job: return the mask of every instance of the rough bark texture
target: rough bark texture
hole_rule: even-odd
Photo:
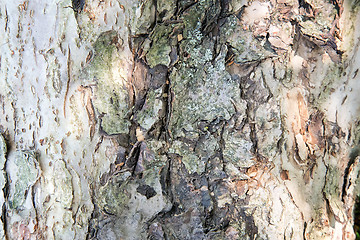
[[[2,214],[0,228],[0,239],[298,239],[355,239],[353,224],[359,225],[359,213],[354,214],[355,200],[359,192],[360,117],[359,113],[360,19],[358,0],[272,0],[268,1],[224,0],[29,0],[25,1],[0,1],[0,131],[0,165],[3,172],[0,176]]]

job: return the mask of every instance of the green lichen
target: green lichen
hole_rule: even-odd
[[[151,154],[151,158],[147,161],[144,163],[145,169],[153,169],[153,170],[158,172],[167,162],[167,157],[163,152],[165,148],[166,144],[166,142],[165,141],[151,140],[147,140],[146,143],[147,148]]]
[[[249,138],[236,131],[234,132],[225,131],[224,136],[223,136],[225,144],[225,148],[223,150],[223,156],[225,160],[230,162],[234,164],[236,167],[241,168],[248,168],[254,164],[254,161],[251,159],[255,156],[251,153],[252,143]]]
[[[190,39],[192,40],[185,40],[180,44],[180,48],[183,49],[184,52],[189,54],[189,56],[184,63],[188,68],[193,67],[201,67],[208,62],[212,60],[213,56],[214,42],[207,38],[203,40],[203,44],[199,45],[195,42],[193,42],[194,38]]]
[[[170,149],[169,150],[170,153],[176,153],[182,156],[182,162],[184,163],[187,170],[192,173],[195,172],[200,173],[204,172],[205,168],[205,162],[200,161],[200,156],[194,153],[194,149],[193,149],[187,144],[180,141],[174,141]]]
[[[270,57],[275,56],[274,53],[264,48],[263,44],[253,37],[253,31],[244,29],[244,27],[236,17],[232,15],[228,17],[226,22],[221,31],[221,39],[231,45],[234,56],[234,61],[237,63],[245,63],[249,62],[258,61]]]
[[[169,55],[171,51],[170,41],[169,37],[171,32],[172,32],[172,25],[168,26],[164,25],[157,25],[152,33],[150,38],[152,39],[153,43],[146,56],[147,61],[150,67],[152,68],[159,64],[166,65],[167,67],[170,63],[170,57]]]
[[[214,42],[209,38],[202,35],[201,31],[202,27],[200,20],[205,18],[204,9],[207,9],[207,5],[203,2],[197,5],[186,14],[184,14],[184,39],[180,45],[181,52],[187,55],[177,66],[170,75],[170,81],[172,85],[172,90],[174,94],[173,108],[170,124],[170,130],[173,138],[176,139],[180,137],[191,140],[194,144],[190,144],[180,140],[173,141],[169,152],[175,153],[180,155],[184,164],[190,173],[200,173],[204,172],[206,163],[219,147],[218,142],[213,136],[204,136],[204,132],[197,128],[200,121],[210,122],[216,119],[229,119],[235,112],[235,108],[241,102],[238,82],[232,79],[230,75],[225,69],[225,58],[228,49],[224,46],[214,56]],[[205,138],[207,144],[203,144],[201,138]]]
[[[126,212],[126,207],[130,200],[131,199],[130,190],[131,187],[130,180],[124,180],[120,177],[115,176],[109,180],[105,185],[99,188],[99,195],[97,199],[100,209],[108,213],[115,215],[121,215],[125,210]]]
[[[29,189],[33,186],[40,176],[40,171],[37,160],[35,152],[31,151],[17,151],[15,159],[15,164],[18,170],[12,174],[10,174],[10,178],[12,182],[10,189],[9,201],[8,199],[10,208],[15,209],[20,209],[23,205],[27,196],[30,193]]]
[[[153,169],[148,169],[143,172],[143,179],[145,184],[152,187],[160,192],[161,188],[160,189],[156,189],[158,184],[159,184],[159,173],[157,169],[155,169],[151,168]]]
[[[342,176],[341,178],[342,174],[339,170],[337,166],[333,165],[330,164],[326,173],[326,180],[325,185],[323,189],[323,193],[325,194],[327,201],[328,199],[329,206],[332,212],[335,216],[339,218],[340,221],[344,221],[346,217],[346,215],[342,208],[343,204],[341,200],[341,193],[342,189],[340,187]]]
[[[338,66],[338,64],[333,64],[333,63],[327,68],[326,72],[325,76],[326,76],[322,81],[317,92],[318,92],[317,103],[320,108],[320,104],[329,99],[329,97],[334,91],[341,83],[340,79],[342,79],[343,70],[343,66]]]
[[[204,15],[201,11],[197,11],[197,9],[193,8],[185,15],[184,20],[184,38],[188,40],[195,44],[201,41],[202,37],[202,34],[200,30],[201,28],[201,21]]]
[[[322,29],[325,31],[322,33],[329,31],[331,28],[333,24],[334,19],[335,19],[337,14],[338,14],[337,10],[333,3],[329,1],[324,1],[310,0],[309,3],[314,9],[319,9],[316,15],[316,18],[311,21],[316,23],[318,26],[313,30],[318,31],[316,29]],[[310,21],[306,21],[306,22],[310,22]]]
[[[204,172],[206,163],[209,159],[209,158],[213,156],[219,148],[219,144],[217,139],[213,136],[208,133],[207,134],[201,135],[199,139],[197,139],[196,144],[191,144],[180,141],[174,141],[171,146],[169,150],[170,153],[176,153],[182,156],[182,161],[189,172],[192,173],[196,172],[200,174]]]
[[[173,6],[176,6],[177,2],[176,0],[158,0],[157,2],[156,0],[157,6],[157,10],[159,14],[160,17],[162,17],[163,21],[166,20],[170,19],[174,14],[176,10],[177,9]]]
[[[130,20],[130,24],[129,24],[132,34],[136,35],[137,34],[147,34],[149,29],[153,23],[154,23],[155,19],[156,8],[154,4],[154,1],[150,0],[144,0],[140,1],[137,1],[137,4],[133,4],[132,8],[129,9],[130,13],[128,15],[133,17]]]
[[[234,104],[240,103],[240,90],[237,82],[231,79],[230,74],[225,71],[224,60],[226,51],[225,47],[216,59],[214,65],[208,62],[204,65],[201,59],[195,60],[189,64],[199,66],[196,68],[188,68],[187,63],[183,63],[177,71],[170,76],[175,97],[173,105],[173,115],[170,124],[171,131],[175,137],[180,134],[184,128],[187,131],[192,132],[196,130],[196,123],[202,120],[212,121],[217,118],[223,118],[228,119],[235,113]]]
[[[353,1],[349,1],[345,2],[345,4],[349,4],[350,6],[351,11],[352,13],[356,13],[359,9],[360,5],[360,0],[351,0]]]
[[[312,36],[318,38],[318,39],[322,39],[322,36],[326,30],[328,31],[329,29],[324,29],[324,26],[321,25],[314,22],[310,20],[306,20],[308,21],[304,21],[300,22],[301,30],[302,33],[308,35],[308,36]]]
[[[127,133],[130,123],[128,119],[128,115],[130,110],[127,83],[120,73],[120,69],[124,62],[119,53],[119,41],[117,33],[114,31],[109,31],[101,34],[94,44],[94,58],[90,65],[84,70],[88,78],[96,80],[96,88],[93,100],[93,104],[98,113],[101,117],[101,128],[108,134],[112,134]]]
[[[161,88],[156,90],[151,90],[148,92],[145,104],[141,110],[136,115],[136,119],[140,125],[142,127],[147,130],[149,130],[153,125],[153,124],[159,120],[159,114],[162,108],[163,103],[162,100],[162,90]]]
[[[331,196],[334,198],[339,198],[340,194],[339,181],[341,178],[341,174],[338,169],[337,167],[329,165],[328,170],[326,176],[326,184],[323,191],[329,196]]]
[[[211,0],[200,0],[194,5],[183,13],[182,17],[184,24],[184,38],[190,40],[195,44],[199,44],[203,37],[201,32],[201,28],[204,27],[201,23],[207,24],[213,20],[220,12],[220,7],[217,1]]]
[[[100,210],[108,214],[111,214],[117,216],[125,216],[130,219],[132,218],[135,213],[140,213],[144,219],[152,216],[160,211],[166,205],[166,199],[162,196],[161,187],[159,180],[159,172],[155,169],[146,169],[142,175],[142,179],[132,179],[130,173],[128,172],[113,176],[107,181],[105,185],[100,187],[98,192],[97,201]],[[139,186],[143,186],[144,184],[150,187],[155,191],[155,194],[149,198],[145,197],[143,192],[138,191]],[[149,208],[144,207],[147,204],[154,206]],[[132,226],[132,223],[127,224]]]

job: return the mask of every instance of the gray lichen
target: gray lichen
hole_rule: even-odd
[[[14,163],[17,169],[10,172],[10,176],[9,176],[11,180],[9,198],[8,197],[9,207],[12,209],[21,210],[25,201],[29,194],[31,195],[31,188],[36,182],[39,179],[41,171],[37,160],[36,153],[32,151],[17,151],[15,156]]]
[[[224,158],[225,160],[230,162],[239,168],[248,168],[254,164],[254,159],[253,161],[254,156],[251,152],[251,151],[253,144],[250,139],[249,134],[247,137],[246,134],[245,134],[237,132],[231,132],[225,131],[224,135],[224,139],[225,145],[223,152]]]
[[[99,188],[99,196],[96,198],[100,200],[98,203],[101,209],[107,213],[115,215],[121,215],[126,209],[126,207],[130,200],[131,196],[131,188],[134,187],[130,185],[129,179],[124,180],[118,177],[114,177],[109,181],[104,186]]]
[[[71,209],[73,198],[73,194],[72,177],[66,166],[65,162],[61,160],[59,160],[54,163],[54,172],[58,173],[54,176],[54,186],[56,187],[56,191],[55,196],[57,202],[59,202],[64,209]]]
[[[147,130],[149,130],[153,125],[155,123],[160,120],[160,111],[162,110],[163,104],[162,97],[163,99],[162,92],[162,88],[155,90],[150,90],[147,95],[144,106],[142,108],[136,115],[136,119],[140,126]]]
[[[235,112],[235,107],[241,102],[239,86],[237,82],[231,79],[230,75],[224,69],[226,48],[223,48],[221,52],[216,58],[214,65],[209,62],[205,64],[204,61],[208,61],[213,57],[210,50],[209,57],[202,58],[198,57],[194,57],[195,62],[188,63],[198,67],[197,69],[189,68],[185,61],[178,70],[171,75],[172,87],[175,94],[174,106],[174,110],[170,127],[174,136],[180,136],[181,129],[191,132],[196,130],[196,123],[202,120],[211,121],[217,118],[229,119]],[[208,47],[201,46],[202,50],[207,51]]]
[[[253,32],[245,27],[235,16],[232,15],[228,17],[221,35],[221,38],[229,44],[232,48],[234,56],[234,62],[239,63],[245,63],[257,61],[270,57],[275,56],[275,53],[265,48],[263,43],[256,39],[255,38]]]
[[[168,211],[172,206],[162,193],[158,172],[151,169],[144,172],[144,180],[132,180],[128,173],[121,174],[117,176],[113,176],[104,186],[100,187],[97,199],[100,209],[105,213],[118,217],[113,219],[112,223],[113,227],[100,228],[98,236],[112,235],[129,239],[132,236],[138,236],[142,238],[146,237],[146,230],[144,226],[147,222],[155,217],[160,211]],[[103,222],[108,222],[105,218]]]

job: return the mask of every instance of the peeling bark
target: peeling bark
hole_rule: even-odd
[[[355,239],[359,231],[359,101],[358,97],[359,33],[360,14],[357,1],[272,0],[266,1],[224,0],[134,0],[128,1],[100,0],[32,1],[0,2],[0,108],[0,167],[1,204],[0,239]]]

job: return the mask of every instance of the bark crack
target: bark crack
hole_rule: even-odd
[[[6,167],[4,167],[3,174],[5,175],[5,184],[3,189],[2,189],[4,196],[5,201],[3,205],[2,206],[2,212],[1,219],[3,223],[4,233],[4,235],[6,240],[10,239],[8,233],[7,228],[8,230],[7,213],[7,204],[10,191],[9,188],[9,179],[8,174],[6,171]],[[6,166],[7,159],[6,158],[5,165],[3,166]]]
[[[71,55],[70,48],[68,45],[68,50],[67,67],[67,76],[66,91],[65,91],[63,107],[64,116],[66,119],[66,107],[67,97],[69,90],[71,79],[72,78],[71,71]]]

